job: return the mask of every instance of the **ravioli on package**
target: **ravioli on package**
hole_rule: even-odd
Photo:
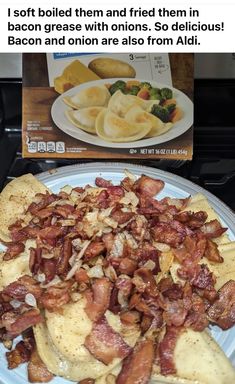
[[[152,106],[160,102],[157,100],[145,100],[139,97],[132,95],[127,95],[123,94],[120,90],[117,90],[111,97],[108,104],[108,109],[109,109],[114,113],[121,117],[125,117],[129,109],[134,106],[138,106],[142,108],[144,110],[150,111]]]
[[[96,134],[96,128],[95,130],[97,116],[98,116],[101,111],[105,110],[105,108],[101,107],[87,107],[89,108],[84,108],[77,110],[70,110],[66,111],[66,115],[73,125],[87,132],[92,134]]]
[[[17,179],[2,193],[10,212],[19,196],[22,207],[15,221],[3,222],[6,234],[10,240],[1,256],[0,265],[0,278],[1,330],[4,343],[9,346],[14,338],[26,330],[33,329],[34,337],[28,336],[15,344],[7,354],[8,366],[12,369],[29,360],[28,370],[31,382],[43,382],[52,374],[77,382],[101,384],[145,384],[149,383],[204,384],[226,384],[235,382],[235,371],[229,360],[207,331],[209,322],[227,330],[234,325],[233,311],[235,300],[234,242],[230,242],[216,214],[202,195],[180,199],[168,197],[159,200],[155,197],[164,187],[164,181],[142,175],[138,180],[128,172],[119,185],[113,185],[111,181],[98,176],[95,181],[96,186],[74,187],[66,186],[57,194],[52,193],[31,175],[23,179]],[[112,124],[119,127],[122,135],[123,122],[121,117],[109,112]],[[146,121],[139,123],[142,129],[152,130],[152,121]],[[39,356],[36,364],[33,357],[36,352]]]
[[[125,119],[118,116],[112,112],[108,109],[101,112],[98,116],[96,120],[96,132],[99,137],[104,140],[112,142],[129,142],[133,141],[138,140],[144,137],[150,132],[151,128],[151,123],[148,121],[137,123],[139,124],[129,122]]]
[[[64,102],[71,107],[77,109],[98,106],[103,107],[107,106],[109,100],[111,96],[107,88],[103,85],[104,86],[94,86],[83,89],[74,95],[72,96],[65,96],[63,99]]]

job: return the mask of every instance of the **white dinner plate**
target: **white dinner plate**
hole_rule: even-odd
[[[102,79],[100,80],[84,83],[80,85],[70,89],[58,97],[54,102],[51,109],[51,115],[54,122],[63,132],[74,138],[93,145],[112,148],[133,148],[151,146],[163,143],[176,138],[188,130],[193,125],[193,103],[184,93],[177,89],[164,84],[161,84],[151,80],[151,84],[155,87],[161,88],[165,87],[170,88],[173,92],[173,98],[175,98],[178,106],[183,110],[183,117],[180,121],[176,122],[170,130],[159,136],[154,137],[131,142],[115,143],[105,141],[95,135],[90,134],[75,126],[69,121],[65,114],[65,110],[71,109],[64,103],[63,98],[66,96],[72,96],[81,90],[96,85],[100,85],[109,83],[113,83],[119,79]],[[132,79],[126,79],[120,79],[121,80],[127,81]],[[139,81],[145,81],[143,80],[136,79]]]
[[[89,163],[87,164],[79,164],[63,167],[45,172],[38,175],[36,177],[54,192],[56,193],[65,185],[77,186],[94,185],[94,181],[97,176],[103,177],[108,180],[110,180],[115,184],[119,184],[120,180],[125,177],[124,170],[127,169],[137,176],[144,174],[154,178],[162,179],[165,183],[165,187],[158,195],[158,200],[166,196],[181,198],[198,193],[204,194],[222,221],[223,225],[228,228],[228,235],[231,240],[235,240],[235,214],[225,204],[209,192],[195,184],[183,178],[170,173],[149,167],[123,163]],[[26,365],[22,365],[18,368],[13,370],[8,370],[5,355],[6,349],[0,343],[0,384],[24,384],[28,383],[27,376],[27,369]],[[212,335],[224,351],[235,367],[235,327],[227,331],[223,331],[217,327],[211,327],[210,330]],[[72,382],[56,376],[50,383],[55,384],[71,384]]]

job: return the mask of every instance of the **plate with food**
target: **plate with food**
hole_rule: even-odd
[[[0,207],[1,219],[0,238],[3,245],[0,265],[1,383],[6,384],[36,382],[95,384],[145,384],[149,383],[208,384],[226,384],[235,382],[234,326],[235,274],[234,260],[235,240],[234,214],[228,207],[208,192],[183,178],[151,168],[119,163],[92,163],[65,167],[35,176],[29,174],[19,177],[8,184],[0,195]]]
[[[149,82],[136,79],[128,79],[124,78],[120,79],[112,78],[114,79],[104,79],[82,84],[70,89],[58,97],[53,104],[51,110],[51,115],[54,122],[62,131],[75,138],[94,145],[113,148],[119,148],[142,147],[164,143],[181,135],[189,129],[193,123],[193,103],[184,93],[177,89],[153,81]]]

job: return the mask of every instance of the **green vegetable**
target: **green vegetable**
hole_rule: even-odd
[[[131,95],[135,95],[136,96],[140,90],[140,87],[135,85],[133,85],[128,91],[127,93]]]
[[[164,99],[164,100],[173,98],[173,93],[171,89],[167,88],[162,88],[161,91],[161,98]]]
[[[116,91],[120,90],[121,92],[126,93],[126,83],[124,81],[120,80],[117,81],[113,84],[110,86],[109,91],[112,96]]]
[[[147,88],[149,91],[152,87],[151,84],[148,82],[141,82],[140,84],[140,88]]]
[[[168,110],[169,114],[171,114],[173,112],[176,107],[176,104],[172,103],[173,104],[170,104],[164,107]]]
[[[152,106],[151,113],[157,117],[162,121],[165,123],[170,121],[170,114],[167,108],[162,106],[158,104],[155,104]]]
[[[151,88],[149,91],[149,99],[152,100],[161,100],[162,96],[161,98],[161,90],[158,88]]]

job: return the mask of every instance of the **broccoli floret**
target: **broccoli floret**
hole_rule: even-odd
[[[170,115],[172,112],[173,112],[176,107],[177,106],[173,103],[171,104],[170,104],[164,107],[166,108],[167,108],[167,109]]]
[[[167,108],[157,104],[155,104],[152,106],[151,113],[154,115],[159,118],[159,119],[165,123],[170,121],[170,114]]]
[[[149,99],[152,100],[161,100],[161,94],[160,89],[156,88],[151,88],[149,91]]]
[[[116,91],[120,90],[124,93],[126,93],[126,85],[125,81],[119,80],[117,81],[113,84],[110,86],[109,91],[112,96]]]
[[[147,88],[149,91],[152,87],[151,84],[148,82],[141,82],[140,84],[140,88]]]
[[[135,85],[133,85],[128,91],[127,93],[131,95],[135,95],[136,96],[140,90],[140,87]]]
[[[166,100],[167,99],[171,99],[173,97],[173,93],[171,89],[167,88],[162,88],[161,91],[161,95],[162,99]]]

